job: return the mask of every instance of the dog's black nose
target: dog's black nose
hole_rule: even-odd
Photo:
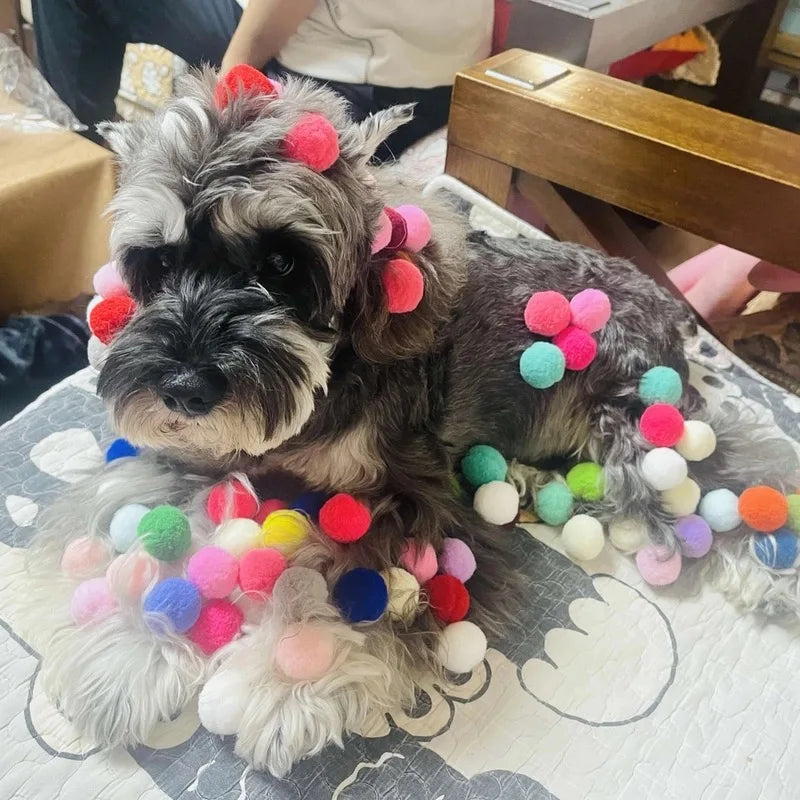
[[[227,382],[221,371],[215,368],[198,369],[186,368],[163,376],[158,387],[158,393],[167,408],[171,411],[176,411],[189,416],[199,416],[209,413],[222,399],[227,389]]]

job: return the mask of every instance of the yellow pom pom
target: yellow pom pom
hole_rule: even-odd
[[[291,556],[305,541],[311,532],[311,525],[307,517],[302,513],[292,510],[281,509],[269,514],[262,525],[262,544],[266,547],[273,547],[279,550],[286,556]]]

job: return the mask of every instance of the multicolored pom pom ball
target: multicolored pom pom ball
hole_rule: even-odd
[[[300,681],[310,681],[317,680],[329,672],[335,659],[336,647],[335,636],[327,629],[307,623],[290,625],[278,642],[275,655],[275,663],[284,675],[291,680]]]
[[[104,344],[108,345],[112,340],[130,321],[136,312],[136,304],[134,300],[126,295],[117,295],[103,300],[93,307],[89,315],[89,326],[92,334]]]
[[[438,619],[446,623],[458,622],[464,619],[469,611],[470,601],[469,595],[463,583],[452,575],[441,574],[433,577],[425,586],[431,610]]]
[[[232,518],[219,525],[214,534],[214,544],[235,556],[240,557],[249,550],[260,546],[263,534],[261,526],[252,519],[242,518]]]
[[[582,291],[575,295],[570,302],[571,319],[572,325],[582,329],[589,333],[597,332],[609,321],[611,314],[611,306],[609,298],[603,291],[589,288]]]
[[[560,348],[550,342],[536,341],[522,353],[519,364],[521,377],[535,389],[547,389],[559,382],[564,376],[566,365],[565,357]]]
[[[269,515],[262,526],[262,536],[261,543],[265,547],[270,547],[278,549],[288,557],[295,553],[306,541],[311,532],[311,525],[307,517],[302,513],[291,510],[278,510]]]
[[[244,593],[258,593],[268,597],[272,594],[276,582],[282,573],[286,570],[288,562],[285,556],[279,550],[272,548],[255,548],[243,554],[239,563],[239,586]]]
[[[679,374],[672,368],[665,366],[656,366],[646,371],[642,376],[639,383],[639,397],[647,405],[662,403],[674,405],[680,401],[683,393],[683,385]]]
[[[688,478],[688,466],[684,458],[672,449],[660,447],[647,452],[641,461],[641,471],[644,478],[655,490],[664,491],[675,488]]]
[[[275,96],[277,92],[275,84],[265,75],[257,69],[247,64],[238,64],[221,76],[214,90],[214,102],[217,109],[221,111],[226,108],[234,98],[246,95],[254,95]]]
[[[576,498],[594,502],[603,499],[605,491],[605,485],[604,472],[602,466],[593,462],[581,462],[572,467],[566,475],[566,484]]]
[[[476,571],[476,559],[471,549],[463,540],[452,537],[446,537],[443,542],[439,560],[440,569],[444,574],[453,576],[463,583],[467,582]]]
[[[644,410],[640,420],[639,425],[642,435],[646,441],[657,447],[673,447],[679,442],[684,434],[685,424],[683,416],[673,405],[662,403],[655,403]]]
[[[558,481],[552,481],[537,491],[535,499],[535,511],[543,523],[553,526],[561,526],[572,516],[574,509],[574,495],[567,485]]]
[[[401,258],[394,258],[386,262],[381,273],[381,280],[386,301],[386,306],[390,314],[404,314],[415,310],[422,300],[424,293],[424,279],[421,271],[416,265],[407,259]]]
[[[742,519],[738,509],[739,498],[731,490],[724,488],[710,491],[700,501],[698,512],[706,521],[715,533],[724,533],[732,531],[742,524]]]
[[[323,172],[332,167],[339,157],[340,151],[338,133],[330,121],[320,113],[304,113],[288,132],[282,143],[282,153],[287,158],[302,163],[317,172]]]
[[[224,549],[216,546],[204,546],[190,557],[186,570],[187,577],[197,588],[204,597],[210,599],[219,599],[227,597],[237,586],[239,575],[239,565],[236,557]]]
[[[110,549],[106,540],[96,537],[85,536],[76,538],[66,545],[60,564],[62,572],[72,578],[90,577],[100,571],[104,570],[111,557]]]
[[[87,625],[96,623],[111,616],[117,609],[118,603],[105,577],[97,577],[83,582],[76,587],[70,602],[70,613],[74,622],[78,625]]]
[[[677,550],[672,554],[666,547],[655,545],[647,545],[637,552],[635,558],[637,567],[642,577],[651,586],[666,586],[675,582],[680,575],[682,564],[681,552]]]
[[[114,514],[109,525],[109,537],[114,548],[119,553],[126,553],[138,539],[138,526],[141,520],[150,510],[147,506],[133,503],[122,506]]]
[[[487,649],[487,640],[482,631],[473,623],[469,621],[463,620],[449,625],[440,633],[437,649],[437,657],[442,666],[451,673],[460,674],[471,672],[482,662],[485,657]]]
[[[394,567],[382,573],[389,592],[387,611],[392,618],[402,621],[407,622],[413,619],[419,611],[420,585],[416,578],[409,572],[398,567]]]
[[[191,531],[189,521],[185,514],[175,506],[163,505],[154,508],[142,517],[137,528],[137,535],[145,550],[155,558],[161,561],[174,561],[184,556],[190,547],[191,541]]]
[[[349,494],[340,493],[327,500],[321,508],[319,514],[319,526],[326,535],[335,541],[344,544],[354,542],[361,538],[368,532],[372,519],[369,508]]]
[[[595,359],[597,352],[597,342],[590,333],[574,325],[570,325],[553,338],[553,344],[561,350],[564,356],[566,370],[579,371],[586,369]]]
[[[259,510],[259,500],[251,490],[236,478],[216,484],[210,491],[206,503],[206,508],[209,518],[217,525],[230,518],[253,518]]]
[[[477,487],[492,481],[504,481],[506,477],[508,468],[506,460],[498,450],[488,445],[479,444],[471,446],[460,462],[461,470],[464,477],[472,486]]]
[[[532,294],[526,305],[524,313],[524,320],[527,327],[532,333],[543,336],[552,337],[564,330],[570,323],[571,312],[569,302],[563,294],[555,291],[543,291]]]
[[[105,461],[109,463],[122,458],[134,457],[139,455],[139,449],[133,445],[127,440],[123,438],[117,438],[110,444],[105,453]]]
[[[788,519],[789,507],[786,497],[776,489],[766,486],[757,486],[746,489],[740,496],[738,503],[738,512],[746,524],[756,531],[763,533],[772,533],[785,525]]]
[[[157,583],[144,598],[143,609],[147,624],[155,633],[162,633],[166,631],[182,634],[187,632],[198,620],[202,604],[200,593],[191,582],[179,577],[169,577]]]
[[[424,584],[432,578],[438,571],[438,562],[435,550],[431,544],[419,545],[409,538],[400,557],[400,562],[416,579],[420,584]]]
[[[603,549],[605,541],[603,527],[599,520],[585,514],[579,514],[574,516],[565,523],[562,529],[562,544],[567,555],[578,561],[590,561],[598,557]]]
[[[677,517],[684,517],[695,513],[700,502],[701,490],[698,484],[692,478],[687,478],[681,483],[677,487],[661,492],[661,500],[665,511]]]
[[[343,574],[334,586],[332,596],[343,617],[352,623],[371,622],[378,620],[386,610],[388,602],[388,589],[385,581],[378,571],[365,568],[356,568]]]
[[[187,633],[188,638],[197,645],[204,654],[210,655],[233,640],[240,632],[244,618],[242,610],[233,602],[223,599],[213,599],[206,603],[201,609],[197,620]]]
[[[492,481],[481,486],[476,490],[473,500],[473,508],[480,517],[489,523],[500,526],[508,525],[514,522],[519,511],[519,495],[515,487],[508,483],[501,481]]]
[[[420,251],[429,243],[432,233],[432,224],[426,212],[418,206],[412,205],[399,205],[394,210],[405,220],[407,233],[404,245],[407,249],[416,252]]]
[[[692,514],[677,520],[674,529],[682,554],[690,558],[700,558],[706,555],[711,549],[713,538],[711,529],[707,522],[700,516]]]
[[[770,569],[781,570],[792,569],[798,556],[798,539],[791,530],[782,529],[772,534],[753,536],[750,542],[751,552],[759,561]]]
[[[676,451],[687,460],[692,462],[701,461],[709,457],[716,449],[717,442],[715,433],[708,423],[698,420],[688,420],[685,424],[683,435],[675,446]]]

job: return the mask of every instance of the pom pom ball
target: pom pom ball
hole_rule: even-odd
[[[598,331],[609,321],[611,314],[611,307],[609,298],[603,291],[595,289],[586,289],[575,295],[570,302],[571,319],[572,325],[591,333]]]
[[[146,552],[161,561],[174,561],[185,555],[191,545],[191,533],[189,521],[185,514],[179,509],[170,505],[161,505],[151,510],[141,518],[137,530],[138,536]]]
[[[568,556],[579,561],[590,561],[599,556],[603,549],[605,540],[602,525],[597,519],[585,514],[579,514],[574,516],[563,525],[562,532],[562,543]]]
[[[304,513],[312,520],[318,520],[321,508],[325,503],[329,496],[324,492],[307,492],[294,499],[291,504],[291,509]]]
[[[469,595],[462,582],[452,575],[443,574],[434,576],[425,586],[432,612],[440,620],[446,623],[462,621],[469,611],[470,600]]]
[[[761,535],[751,537],[750,545],[752,554],[763,564],[771,569],[783,570],[792,568],[798,555],[798,539],[790,530],[782,529],[772,534]]]
[[[716,450],[716,435],[708,423],[698,420],[690,420],[685,423],[684,432],[674,448],[688,461],[700,461],[709,457]]]
[[[250,550],[260,546],[263,534],[261,526],[252,519],[240,518],[234,518],[223,523],[216,529],[213,540],[215,545],[238,557]]]
[[[405,221],[407,234],[404,246],[414,252],[420,251],[429,243],[432,233],[432,227],[430,219],[424,210],[414,205],[401,205],[394,209]]]
[[[773,532],[784,526],[788,519],[788,501],[782,493],[768,486],[757,486],[746,489],[740,496],[738,503],[738,511],[745,523],[755,530],[761,532]]]
[[[201,609],[201,598],[197,588],[190,582],[180,577],[171,577],[158,582],[144,598],[143,608],[148,626],[155,632],[164,632],[164,619],[172,631],[179,634],[186,633],[198,620]]]
[[[381,278],[388,311],[393,314],[400,314],[410,312],[417,308],[424,295],[424,279],[422,273],[417,266],[407,259],[395,258],[386,262],[382,271]]]
[[[108,463],[118,459],[138,456],[140,452],[138,448],[133,445],[127,440],[123,438],[117,438],[108,447],[105,454],[105,461]]]
[[[86,581],[78,585],[73,593],[70,604],[70,613],[74,622],[78,625],[85,625],[99,622],[113,614],[118,606],[117,601],[105,577],[98,577]]]
[[[738,497],[731,490],[722,488],[708,492],[700,502],[698,512],[706,521],[714,532],[721,533],[729,532],[741,525],[742,519],[738,509]]]
[[[350,494],[340,493],[327,500],[319,511],[319,525],[323,532],[332,539],[340,543],[351,543],[363,537],[369,529],[371,522],[371,512],[366,506],[358,501]]]
[[[88,325],[90,316],[92,311],[104,298],[97,294],[96,293],[89,301],[87,305],[85,313],[85,318]]]
[[[111,261],[100,267],[93,277],[93,287],[96,294],[105,299],[117,296],[128,296],[128,290],[121,277],[118,271],[116,261]]]
[[[788,508],[788,517],[787,524],[790,529],[796,532],[800,533],[800,494],[793,494],[788,496],[787,500]]]
[[[517,490],[510,484],[500,481],[492,481],[479,487],[475,493],[473,500],[473,507],[480,517],[489,523],[501,526],[509,524],[515,521],[519,508],[519,496]]]
[[[603,499],[605,488],[603,467],[593,462],[581,462],[570,469],[566,476],[566,483],[573,494],[578,498],[594,502]]]
[[[116,334],[130,321],[136,310],[136,304],[134,300],[126,295],[118,295],[103,300],[93,307],[89,315],[89,324],[92,334],[98,338],[103,344],[109,344]]]
[[[444,574],[453,576],[464,584],[472,577],[476,569],[476,562],[475,557],[468,545],[463,540],[453,537],[448,537],[444,539],[439,560],[441,570]]]
[[[108,350],[108,346],[104,344],[96,337],[92,335],[89,339],[87,346],[87,356],[90,366],[97,371],[101,369],[106,358]]]
[[[233,670],[223,669],[213,674],[200,691],[198,702],[198,715],[201,723],[211,733],[224,736],[236,734],[250,699],[251,687],[246,675]]]
[[[652,450],[645,454],[641,464],[642,475],[653,488],[660,491],[665,491],[676,487],[688,478],[688,466],[683,457],[673,450],[659,447]]]
[[[240,480],[232,479],[232,480],[219,483],[212,487],[207,498],[206,508],[209,517],[214,523],[219,524],[225,519],[232,518],[253,518],[259,510],[259,502],[256,496]]]
[[[275,583],[287,567],[287,559],[279,550],[272,548],[257,548],[244,553],[239,563],[239,584],[242,591],[247,593],[251,592],[260,593],[266,596],[271,596]]]
[[[328,587],[324,578],[318,571],[305,567],[288,567],[278,578],[275,582],[273,590],[273,599],[277,602],[291,602],[299,596],[307,596],[317,600],[328,600]]]
[[[101,538],[85,536],[74,539],[66,545],[60,564],[63,573],[72,578],[86,577],[105,569],[110,559],[111,555],[107,542]]]
[[[119,556],[112,561],[107,570],[106,577],[113,591],[119,596],[127,600],[138,600],[148,588],[152,584],[158,579],[160,572],[158,562],[146,553],[140,552],[131,552]]]
[[[684,434],[685,425],[683,417],[679,411],[673,406],[665,403],[656,403],[646,408],[640,419],[640,431],[645,440],[656,447],[674,447]]]
[[[332,595],[335,603],[344,617],[351,623],[372,622],[380,618],[386,609],[388,602],[388,591],[385,580],[377,571],[365,568],[356,568],[343,574],[334,586]]]
[[[613,546],[625,554],[634,553],[648,542],[648,532],[644,520],[632,518],[616,518],[609,525],[609,537]]]
[[[570,326],[554,337],[553,344],[559,348],[564,355],[566,369],[573,371],[579,371],[587,368],[597,355],[597,342],[587,331],[575,326]]]
[[[570,323],[570,304],[564,295],[555,291],[541,291],[531,295],[524,312],[524,320],[527,327],[534,334],[550,337],[562,332]]]
[[[234,639],[241,629],[244,617],[242,610],[235,604],[227,600],[221,599],[212,599],[202,607],[197,620],[187,633],[189,639],[197,645],[204,654],[209,655]]]
[[[387,247],[391,239],[392,233],[392,223],[390,218],[386,211],[382,210],[379,215],[377,223],[377,229],[371,247],[371,253],[374,255]]]
[[[434,548],[429,543],[419,548],[414,541],[409,539],[400,557],[400,562],[417,580],[420,584],[424,584],[434,576],[438,569],[438,562]]]
[[[189,560],[187,567],[187,577],[206,599],[220,599],[228,596],[237,585],[239,568],[236,557],[227,551],[217,546],[206,546],[194,553]]]
[[[687,477],[684,481],[677,486],[671,489],[662,492],[661,497],[662,505],[667,512],[677,517],[682,517],[694,514],[698,507],[700,501],[701,491],[699,485],[692,479]]]
[[[109,525],[109,536],[115,550],[119,553],[126,553],[137,540],[138,526],[141,520],[150,510],[147,506],[139,504],[128,504],[118,509],[114,514]]]
[[[221,76],[214,90],[214,103],[219,110],[223,110],[234,98],[244,95],[263,95],[268,96],[277,95],[275,84],[265,75],[255,68],[246,64],[238,64]]]
[[[385,207],[384,211],[389,219],[391,227],[391,231],[389,243],[385,246],[389,249],[395,250],[404,246],[407,238],[407,225],[405,219],[394,209],[390,207]]]
[[[448,625],[440,634],[437,649],[437,657],[444,668],[453,673],[461,674],[469,672],[476,668],[483,660],[486,654],[487,642],[485,635],[474,623],[467,621],[460,621]]]
[[[317,172],[322,172],[330,168],[338,159],[340,151],[338,136],[336,130],[329,120],[320,113],[305,113],[287,133],[282,145],[283,154],[288,158],[302,163]]]
[[[319,679],[329,671],[334,661],[336,648],[335,638],[329,630],[310,624],[293,624],[288,627],[277,644],[275,657],[276,665],[287,678],[297,681],[310,681]]]
[[[394,566],[382,574],[386,582],[389,593],[389,598],[387,608],[388,613],[394,618],[403,621],[410,621],[417,613],[419,606],[419,599],[420,585],[416,578],[410,572]]]
[[[505,481],[508,467],[506,460],[498,450],[488,445],[473,445],[461,460],[461,471],[464,477],[472,486],[477,487],[493,481]]]
[[[307,517],[299,512],[291,510],[278,510],[269,515],[262,526],[262,537],[261,542],[263,546],[276,548],[287,556],[292,555],[307,539],[311,531],[311,525]]]
[[[538,341],[529,346],[522,354],[520,358],[520,373],[523,379],[531,386],[538,389],[545,389],[551,387],[563,378],[565,369],[565,358],[561,349],[549,342]]]
[[[260,503],[259,507],[254,517],[253,520],[261,526],[268,516],[275,511],[280,510],[287,509],[288,505],[284,501],[277,499],[267,499]]]
[[[680,400],[683,392],[683,386],[680,376],[674,369],[664,366],[656,366],[645,372],[639,383],[639,395],[642,401],[647,405],[662,403],[674,405]]]
[[[671,552],[666,548],[656,545],[647,545],[637,552],[635,559],[637,567],[642,577],[651,586],[665,586],[674,583],[680,575],[682,563],[680,551]]]
[[[710,526],[703,518],[697,515],[691,514],[680,519],[676,522],[674,530],[683,555],[692,558],[700,558],[710,551],[713,538]]]
[[[558,481],[553,481],[537,491],[535,499],[535,510],[541,521],[548,525],[557,526],[563,525],[573,514],[574,506],[574,496],[568,486]]]

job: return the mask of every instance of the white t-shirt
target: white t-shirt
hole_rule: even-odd
[[[305,19],[277,56],[280,63],[291,70],[326,80],[401,88],[405,87],[426,88],[452,84],[456,71],[486,57],[490,53],[494,7],[493,0],[319,0],[309,17]]]

